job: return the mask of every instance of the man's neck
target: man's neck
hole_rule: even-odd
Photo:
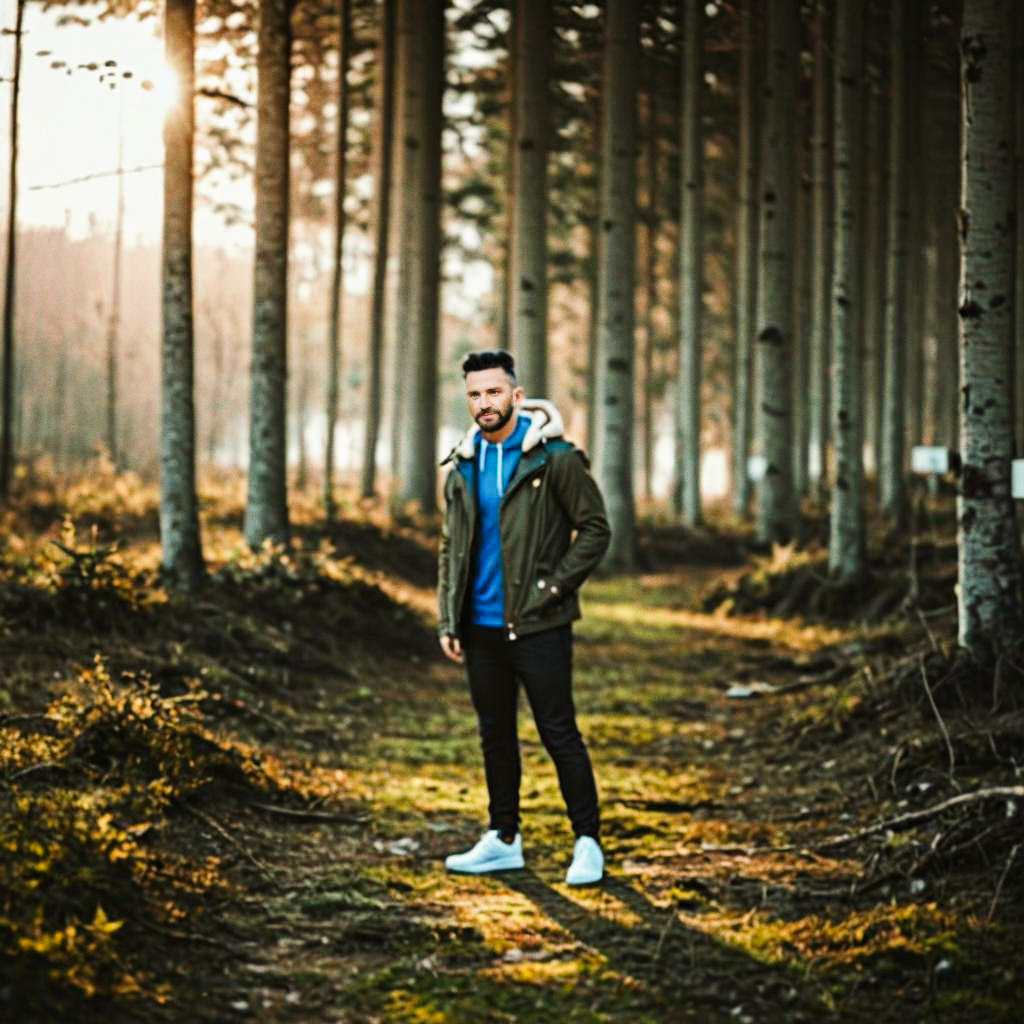
[[[517,428],[519,415],[516,408],[509,420],[498,430],[494,432],[487,432],[481,428],[482,437],[488,442],[493,444],[502,442],[512,435]]]

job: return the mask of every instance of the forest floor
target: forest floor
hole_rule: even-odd
[[[1018,1021],[1024,981],[1024,864],[1019,765],[1024,754],[1024,723],[1017,711],[959,703],[928,682],[927,660],[950,642],[948,617],[893,616],[873,626],[702,609],[708,593],[749,573],[754,564],[668,564],[659,573],[591,581],[576,634],[576,702],[601,789],[607,876],[602,886],[574,890],[563,883],[573,844],[553,770],[526,712],[522,718],[525,871],[475,878],[445,874],[443,856],[478,839],[486,808],[476,728],[461,670],[442,660],[430,632],[433,566],[430,533],[359,516],[302,531],[295,550],[225,556],[198,601],[157,600],[142,570],[148,521],[102,523],[90,547],[65,536],[68,558],[51,566],[48,586],[10,569],[0,588],[0,686],[10,706],[0,714],[0,837],[8,854],[0,914],[0,1016],[13,1021],[473,1022],[478,1021]],[[98,547],[103,531],[135,535],[134,564]]]

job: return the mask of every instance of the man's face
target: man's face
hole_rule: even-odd
[[[499,434],[512,419],[516,410],[516,404],[522,397],[522,389],[513,385],[504,371],[498,367],[467,373],[465,380],[467,400],[470,413],[485,435]]]

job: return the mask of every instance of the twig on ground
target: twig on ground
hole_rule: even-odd
[[[308,809],[295,809],[253,801],[249,801],[249,806],[263,811],[288,817],[297,820],[332,822],[350,824],[360,824],[368,820],[368,815],[360,815],[325,812]]]
[[[929,626],[920,605],[915,602],[915,610],[926,633],[930,643],[933,652],[939,653],[940,649],[938,643],[933,632]]]
[[[38,720],[45,721],[52,721],[47,713],[13,713],[0,716],[0,727],[4,727],[18,724],[25,722]]]
[[[673,909],[669,914],[668,918],[660,933],[653,959],[656,964],[660,959],[667,935],[673,923],[676,919],[676,913]]]
[[[897,792],[896,779],[896,775],[900,761],[903,755],[905,748],[901,743],[897,748],[894,757],[893,764],[890,775],[890,786],[894,794]]]
[[[9,777],[8,782],[14,782],[34,773],[54,769],[59,769],[67,767],[58,762],[46,761],[28,766],[16,772]]]
[[[1018,851],[1020,844],[1016,844],[1012,848],[1008,857],[1006,864],[997,884],[991,905],[985,921],[986,926],[990,924],[996,909],[1003,885]]]
[[[187,803],[179,802],[185,810],[212,828],[252,863],[267,881],[275,882],[275,877],[269,866],[258,859],[213,818]]]
[[[991,799],[1015,797],[1019,798],[1024,797],[1024,786],[1009,786],[1005,787],[993,787],[958,795],[931,807],[910,812],[882,821],[853,833],[844,834],[822,842],[811,845],[813,849],[829,849],[848,844],[888,830],[899,830],[929,819],[951,808]],[[777,850],[783,848],[771,848]]]
[[[936,704],[928,682],[923,660],[920,664],[920,672],[926,694],[946,744],[949,758],[949,775],[952,780],[955,766],[955,755],[947,729]]]

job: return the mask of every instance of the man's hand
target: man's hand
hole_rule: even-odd
[[[450,634],[440,635],[439,642],[442,650],[446,657],[455,662],[460,664],[464,662],[464,657],[460,641],[456,636]]]

